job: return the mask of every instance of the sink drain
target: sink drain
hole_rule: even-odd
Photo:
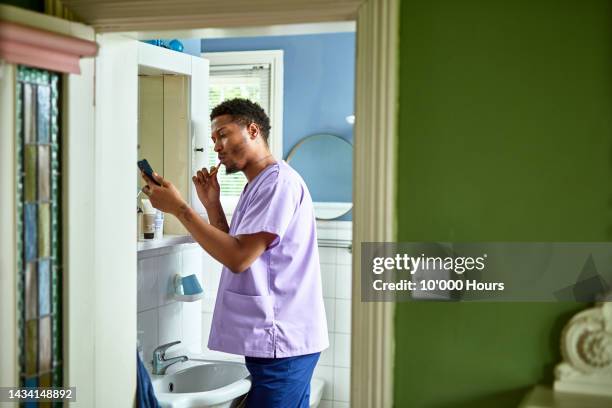
[[[174,384],[173,383],[169,383],[169,391],[172,392],[173,392],[174,388]]]

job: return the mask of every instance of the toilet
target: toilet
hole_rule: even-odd
[[[310,386],[310,396],[309,407],[314,408],[318,407],[322,397],[324,384],[324,381],[318,378],[312,378]]]

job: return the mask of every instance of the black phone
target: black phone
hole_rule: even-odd
[[[156,181],[153,176],[153,170],[152,168],[146,159],[143,159],[137,162],[139,169],[147,175],[156,185],[161,186],[161,184]]]

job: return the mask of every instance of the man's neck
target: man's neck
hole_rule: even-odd
[[[271,155],[272,154],[268,151],[252,162],[247,165],[243,170],[243,172],[247,179],[249,183],[262,171],[271,164],[276,162],[275,158]]]

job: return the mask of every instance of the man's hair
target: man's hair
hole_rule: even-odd
[[[241,98],[235,98],[224,101],[215,107],[210,114],[211,121],[215,119],[216,117],[224,115],[231,115],[233,122],[237,123],[243,126],[247,126],[253,123],[257,124],[260,128],[261,134],[265,142],[268,143],[269,132],[271,128],[270,123],[270,119],[260,105],[247,99]]]

